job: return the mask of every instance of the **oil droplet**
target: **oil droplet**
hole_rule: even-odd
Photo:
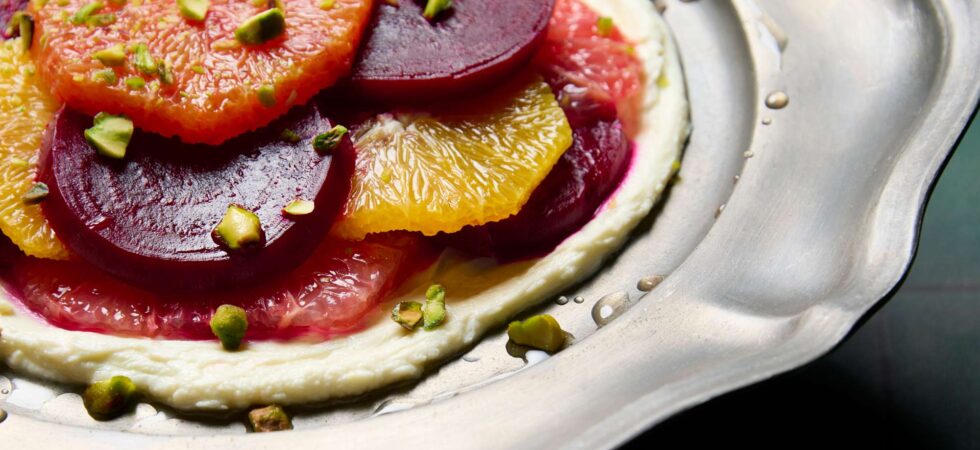
[[[765,104],[768,108],[773,109],[781,109],[787,106],[789,102],[789,96],[785,92],[781,91],[774,91],[767,96],[765,100]]]
[[[417,406],[421,402],[413,401],[409,401],[394,399],[389,399],[378,405],[374,412],[373,417],[384,415],[407,410]]]
[[[627,292],[621,291],[604,296],[597,301],[592,310],[592,317],[597,326],[601,327],[606,325],[621,315],[632,306],[629,296]]]
[[[721,204],[723,205],[719,206],[714,215],[715,218],[719,217],[726,207],[727,204]]]
[[[637,284],[637,289],[644,292],[648,292],[651,291],[663,281],[665,277],[662,275],[652,275],[640,279]]]
[[[754,157],[754,152],[750,150],[751,151],[746,151],[743,153],[743,157],[747,159],[750,158]]]
[[[770,125],[772,122],[772,118],[770,117],[764,117],[761,121],[762,124],[765,125]]]
[[[7,413],[5,410],[1,409],[0,410],[0,423],[1,423],[5,421],[7,417]]]
[[[468,355],[464,355],[462,358],[463,361],[470,362],[475,362],[479,361],[479,358],[477,357],[472,356]]]
[[[573,301],[578,304],[584,303],[585,299],[584,298],[580,296],[575,296],[577,297],[574,297]]]
[[[740,179],[740,175],[739,174],[735,174],[733,178],[734,178],[733,184],[737,184]]]
[[[559,305],[564,305],[568,303],[569,301],[569,299],[565,296],[560,296],[554,301]]]

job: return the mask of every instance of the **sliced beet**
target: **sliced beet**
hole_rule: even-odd
[[[378,100],[429,100],[475,90],[502,79],[528,61],[543,40],[555,0],[454,0],[451,8],[431,22],[423,17],[424,0],[403,0],[394,5],[381,3],[364,37],[359,55],[352,70],[351,82],[360,94]]]
[[[541,255],[551,250],[592,219],[596,211],[617,188],[628,170],[632,154],[632,147],[616,114],[616,107],[609,99],[599,100],[584,95],[584,91],[572,85],[567,85],[557,94],[573,128],[574,142],[534,192],[518,214],[504,220],[474,227],[467,227],[459,232],[440,237],[447,245],[476,254],[493,256],[506,261]]]
[[[297,109],[263,130],[241,136],[218,147],[186,144],[137,130],[122,161],[114,161],[97,154],[82,135],[92,124],[92,119],[66,109],[60,112],[50,128],[41,158],[39,179],[49,185],[50,193],[41,206],[59,237],[75,253],[96,266],[132,284],[153,289],[189,291],[233,287],[260,279],[296,266],[316,247],[341,209],[349,193],[355,155],[348,138],[329,155],[318,154],[309,143],[314,136],[330,129],[331,124],[314,105]],[[220,247],[211,234],[230,204],[237,204],[258,214],[266,238],[263,247],[232,253]],[[298,217],[284,217],[281,209],[295,198],[315,201],[313,213]],[[283,130],[290,130],[300,137],[291,136]]]

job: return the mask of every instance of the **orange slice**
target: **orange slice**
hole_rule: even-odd
[[[343,219],[336,225],[335,232],[347,238],[358,239],[368,234],[396,230],[418,231],[427,235],[457,231],[467,225],[478,225],[506,218],[518,212],[573,140],[571,127],[548,85],[538,78],[531,80],[523,78],[483,98],[469,99],[458,107],[448,107],[426,112],[399,112],[375,116],[354,129],[352,138],[358,154],[351,192]]]
[[[36,173],[35,169],[45,128],[59,107],[58,103],[36,76],[34,66],[20,45],[20,38],[0,42],[0,127],[0,210],[0,230],[26,254],[42,258],[67,259],[68,253],[47,223],[38,204],[29,205],[23,201],[22,196],[33,185]]]
[[[235,38],[235,30],[246,20],[268,9],[270,1],[212,0],[203,22],[183,18],[175,0],[37,0],[31,2],[36,24],[33,49],[40,74],[67,105],[90,115],[102,112],[128,115],[139,128],[195,143],[218,144],[241,133],[261,127],[287,111],[291,105],[301,104],[348,72],[372,6],[372,0],[291,0],[285,3],[286,29],[282,36],[260,45],[241,45]],[[121,46],[128,51],[121,65],[109,65],[93,57],[96,52]],[[166,66],[156,73],[138,62],[136,48],[144,43],[152,64]],[[96,2],[99,8],[89,8],[88,21],[75,15]]]

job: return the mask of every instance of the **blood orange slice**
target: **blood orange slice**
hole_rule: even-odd
[[[286,3],[286,30],[282,36],[261,45],[239,45],[234,32],[244,21],[268,8],[266,1],[212,0],[204,21],[183,19],[174,0],[147,0],[126,2],[83,0],[33,1],[36,26],[33,50],[40,74],[70,107],[93,116],[100,112],[129,115],[137,127],[167,136],[176,136],[186,142],[216,144],[269,123],[295,104],[301,104],[348,72],[372,6],[372,0],[292,0]],[[105,49],[128,50],[125,59],[110,61],[112,68],[92,56]],[[102,16],[101,21],[77,20],[80,12],[89,11],[88,17]],[[90,12],[86,5],[102,5]]]
[[[181,339],[214,339],[209,324],[213,310],[222,304],[236,305],[245,309],[250,320],[246,339],[281,339],[310,334],[325,337],[354,330],[386,295],[412,273],[425,267],[432,259],[421,239],[412,235],[385,235],[354,243],[327,238],[304,264],[286,276],[259,287],[195,296],[162,295],[129,286],[84,263],[49,261],[25,257],[13,266],[13,280],[24,304],[54,325],[71,330],[91,331],[115,335]]]
[[[544,74],[557,93],[564,106],[568,100],[564,100],[564,93],[580,96],[586,91],[586,95],[599,99],[610,99],[616,104],[618,115],[630,137],[637,131],[644,81],[643,65],[633,52],[633,47],[608,18],[603,18],[579,0],[557,0],[544,44],[534,59],[534,63]]]

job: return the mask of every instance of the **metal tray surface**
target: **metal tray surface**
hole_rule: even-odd
[[[591,280],[555,295],[556,301],[535,309],[555,315],[575,337],[575,344],[550,359],[533,352],[519,358],[507,354],[503,332],[489,336],[456,360],[435,368],[419,382],[351,401],[296,410],[294,432],[247,435],[241,419],[189,418],[164,408],[141,403],[133,414],[113,422],[97,423],[86,416],[76,389],[22,378],[0,367],[0,407],[10,414],[0,421],[0,440],[5,448],[87,448],[108,443],[120,448],[331,448],[335,447],[464,448],[606,448],[615,446],[681,409],[806,363],[831,349],[902,277],[913,256],[920,217],[932,183],[974,109],[980,90],[980,0],[697,0],[658,0],[679,46],[686,71],[694,127],[678,180],[626,247]],[[650,276],[667,276],[651,292],[638,290],[638,281]],[[593,320],[592,312],[617,318]]]

